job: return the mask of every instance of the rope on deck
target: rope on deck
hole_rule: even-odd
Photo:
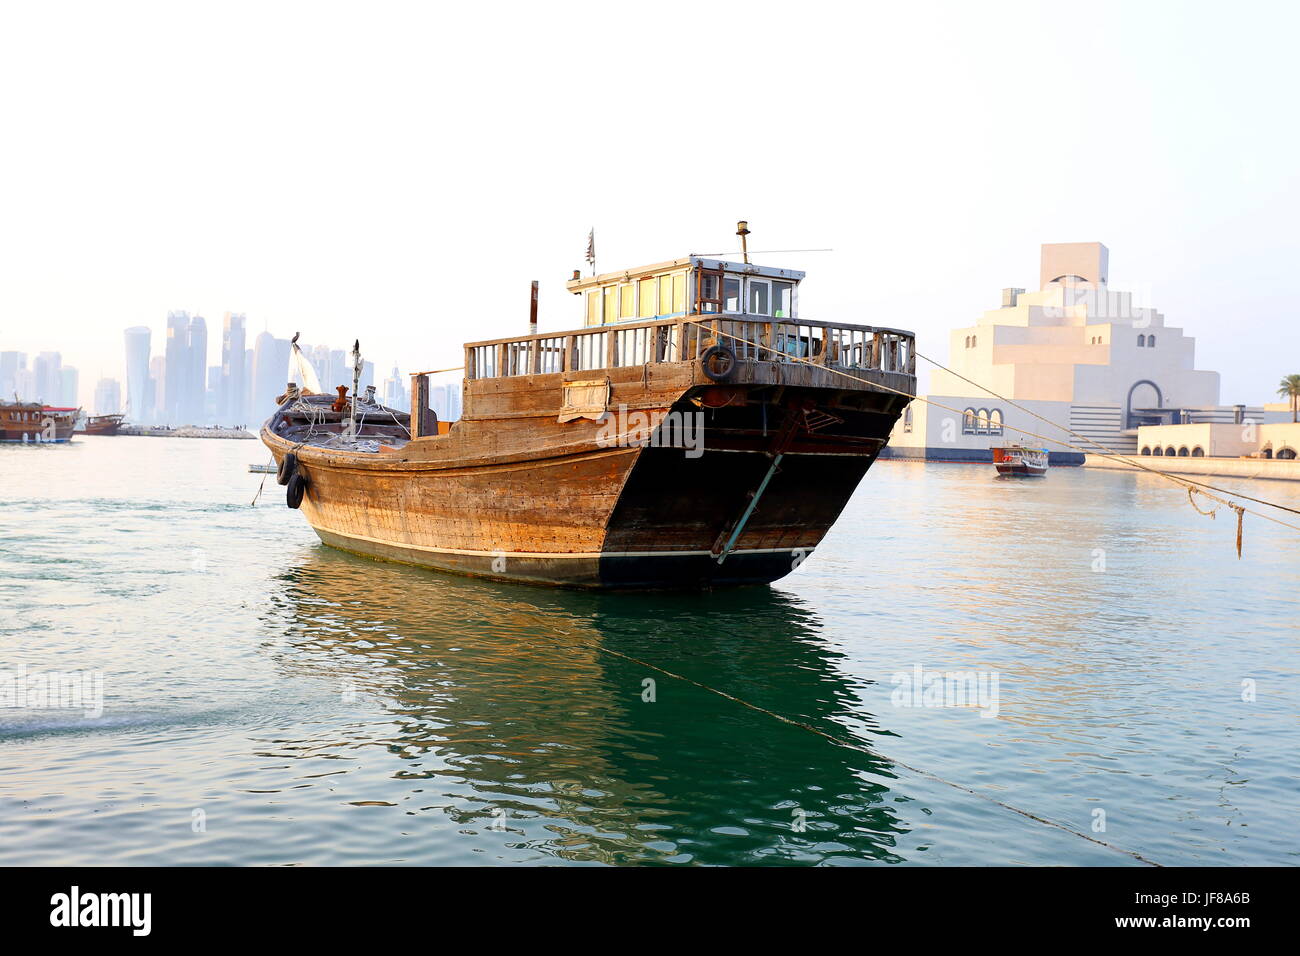
[[[1300,532],[1300,526],[1279,519],[1269,514],[1249,509],[1214,492],[1255,502],[1284,511],[1300,514],[1300,510],[1283,505],[1178,476],[1146,465],[1121,454],[1094,440],[1046,418],[1005,397],[954,372],[956,376],[993,396],[1051,425],[1088,442],[1101,451],[1094,451],[1063,439],[1050,437],[1003,422],[1003,428],[1085,454],[1093,454],[1164,478],[1188,490],[1189,495],[1198,494],[1238,512],[1237,557],[1241,557],[1243,515],[1247,513]],[[858,376],[802,357],[785,355],[789,362],[807,364],[877,389],[889,392],[964,416],[965,412],[937,401]],[[759,349],[768,348],[760,342],[714,328],[708,323],[687,319],[688,323],[710,332]],[[946,371],[952,371],[916,351],[917,356]]]

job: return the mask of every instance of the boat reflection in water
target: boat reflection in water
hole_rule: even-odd
[[[478,861],[696,862],[897,860],[897,840],[911,828],[897,813],[903,799],[884,785],[892,775],[887,762],[841,746],[690,683],[706,685],[839,737],[850,734],[836,718],[852,713],[856,732],[868,740],[878,731],[861,709],[851,681],[836,671],[837,652],[819,637],[820,620],[795,598],[765,588],[708,595],[635,595],[549,590],[440,575],[315,548],[285,572],[265,623],[288,637],[272,651],[287,677],[337,681],[345,699],[355,690],[358,722],[345,739],[277,740],[270,756],[335,758],[333,784],[341,795],[362,793],[397,812],[426,818],[418,827],[405,815],[407,862],[444,860],[435,828],[447,826],[441,841],[480,839]],[[355,768],[367,781],[346,781]],[[688,678],[675,679],[641,661]]]

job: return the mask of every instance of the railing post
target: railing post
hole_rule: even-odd
[[[475,361],[475,349],[470,347],[466,347],[464,364],[465,366],[465,379],[470,380],[476,378]]]
[[[572,371],[575,365],[575,355],[577,335],[567,335],[564,339],[564,348],[562,359],[561,371],[565,372]]]
[[[540,360],[542,341],[538,339],[531,339],[528,344],[529,352],[529,374],[538,374],[540,369]]]
[[[883,371],[882,364],[882,333],[876,330],[872,337],[872,351],[870,363],[871,368]]]
[[[617,330],[611,327],[607,329],[608,338],[606,344],[606,359],[605,368],[612,368],[616,366],[617,362]]]
[[[428,375],[417,374],[412,376],[411,391],[410,435],[412,439],[423,437],[431,432],[428,410],[430,385]]]

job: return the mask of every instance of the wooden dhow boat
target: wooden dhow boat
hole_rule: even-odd
[[[428,407],[429,372],[412,376],[412,414],[386,407],[339,385],[339,397],[290,389],[260,434],[276,460],[279,482],[324,543],[358,554],[495,579],[601,588],[695,588],[772,582],[793,570],[818,546],[886,442],[891,429],[916,388],[913,334],[901,330],[799,318],[797,299],[804,272],[694,256],[635,269],[571,280],[566,288],[583,299],[587,326],[564,332],[536,333],[536,283],[530,335],[466,344],[461,417],[440,422]]]
[[[29,403],[15,402],[0,402],[0,441],[31,444],[69,442],[81,409],[46,406],[38,402]]]
[[[90,416],[84,421],[83,432],[88,435],[101,435],[108,436],[117,435],[126,417],[124,414],[104,414],[106,415]]]

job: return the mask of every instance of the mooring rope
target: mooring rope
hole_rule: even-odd
[[[1083,454],[1091,454],[1160,476],[1194,492],[1235,510],[1240,509],[1237,547],[1239,559],[1241,555],[1241,515],[1247,513],[1300,532],[1300,526],[1279,519],[1271,515],[1240,506],[1211,492],[1211,488],[1229,495],[1244,498],[1287,511],[1297,510],[1285,506],[1196,482],[1144,465],[1106,447],[1085,436],[1080,436],[1103,450],[1100,454],[1063,439],[1045,436],[1027,429],[1003,423],[1003,428],[1046,442],[1058,445]],[[964,416],[966,412],[931,399],[858,376],[829,365],[824,365],[802,357],[785,355],[790,362],[810,365],[880,390],[889,392]],[[707,331],[759,349],[771,350],[770,346],[715,328],[708,323],[687,319],[685,321]],[[980,386],[992,396],[1006,401],[1016,407],[1021,407],[1016,403]],[[1047,419],[1042,420],[1068,431],[1069,429]]]
[[[1121,455],[1092,438],[1050,419],[952,370],[920,352],[916,352],[917,357],[923,359],[936,367],[985,392],[991,396],[1012,406],[1041,421],[1061,429],[1071,435],[1088,442],[1110,455]],[[1240,492],[1222,488],[1197,480],[1179,476],[1177,480],[1268,506],[1280,510],[1300,515],[1300,509],[1259,498],[1255,498]],[[1126,459],[1135,466],[1154,473],[1169,476],[1167,472],[1152,468],[1141,463]]]
[[[806,722],[791,718],[722,690],[622,652],[614,650],[596,642],[589,645],[599,652],[614,656],[691,685],[791,726],[815,734],[833,745],[864,754],[983,800],[1033,821],[1055,828],[1113,851],[1127,855],[1146,865],[1159,867],[1163,865],[1137,852],[1099,839],[1060,822],[1013,805],[992,796],[884,754],[861,743],[831,734]],[[583,638],[568,631],[569,636]]]

